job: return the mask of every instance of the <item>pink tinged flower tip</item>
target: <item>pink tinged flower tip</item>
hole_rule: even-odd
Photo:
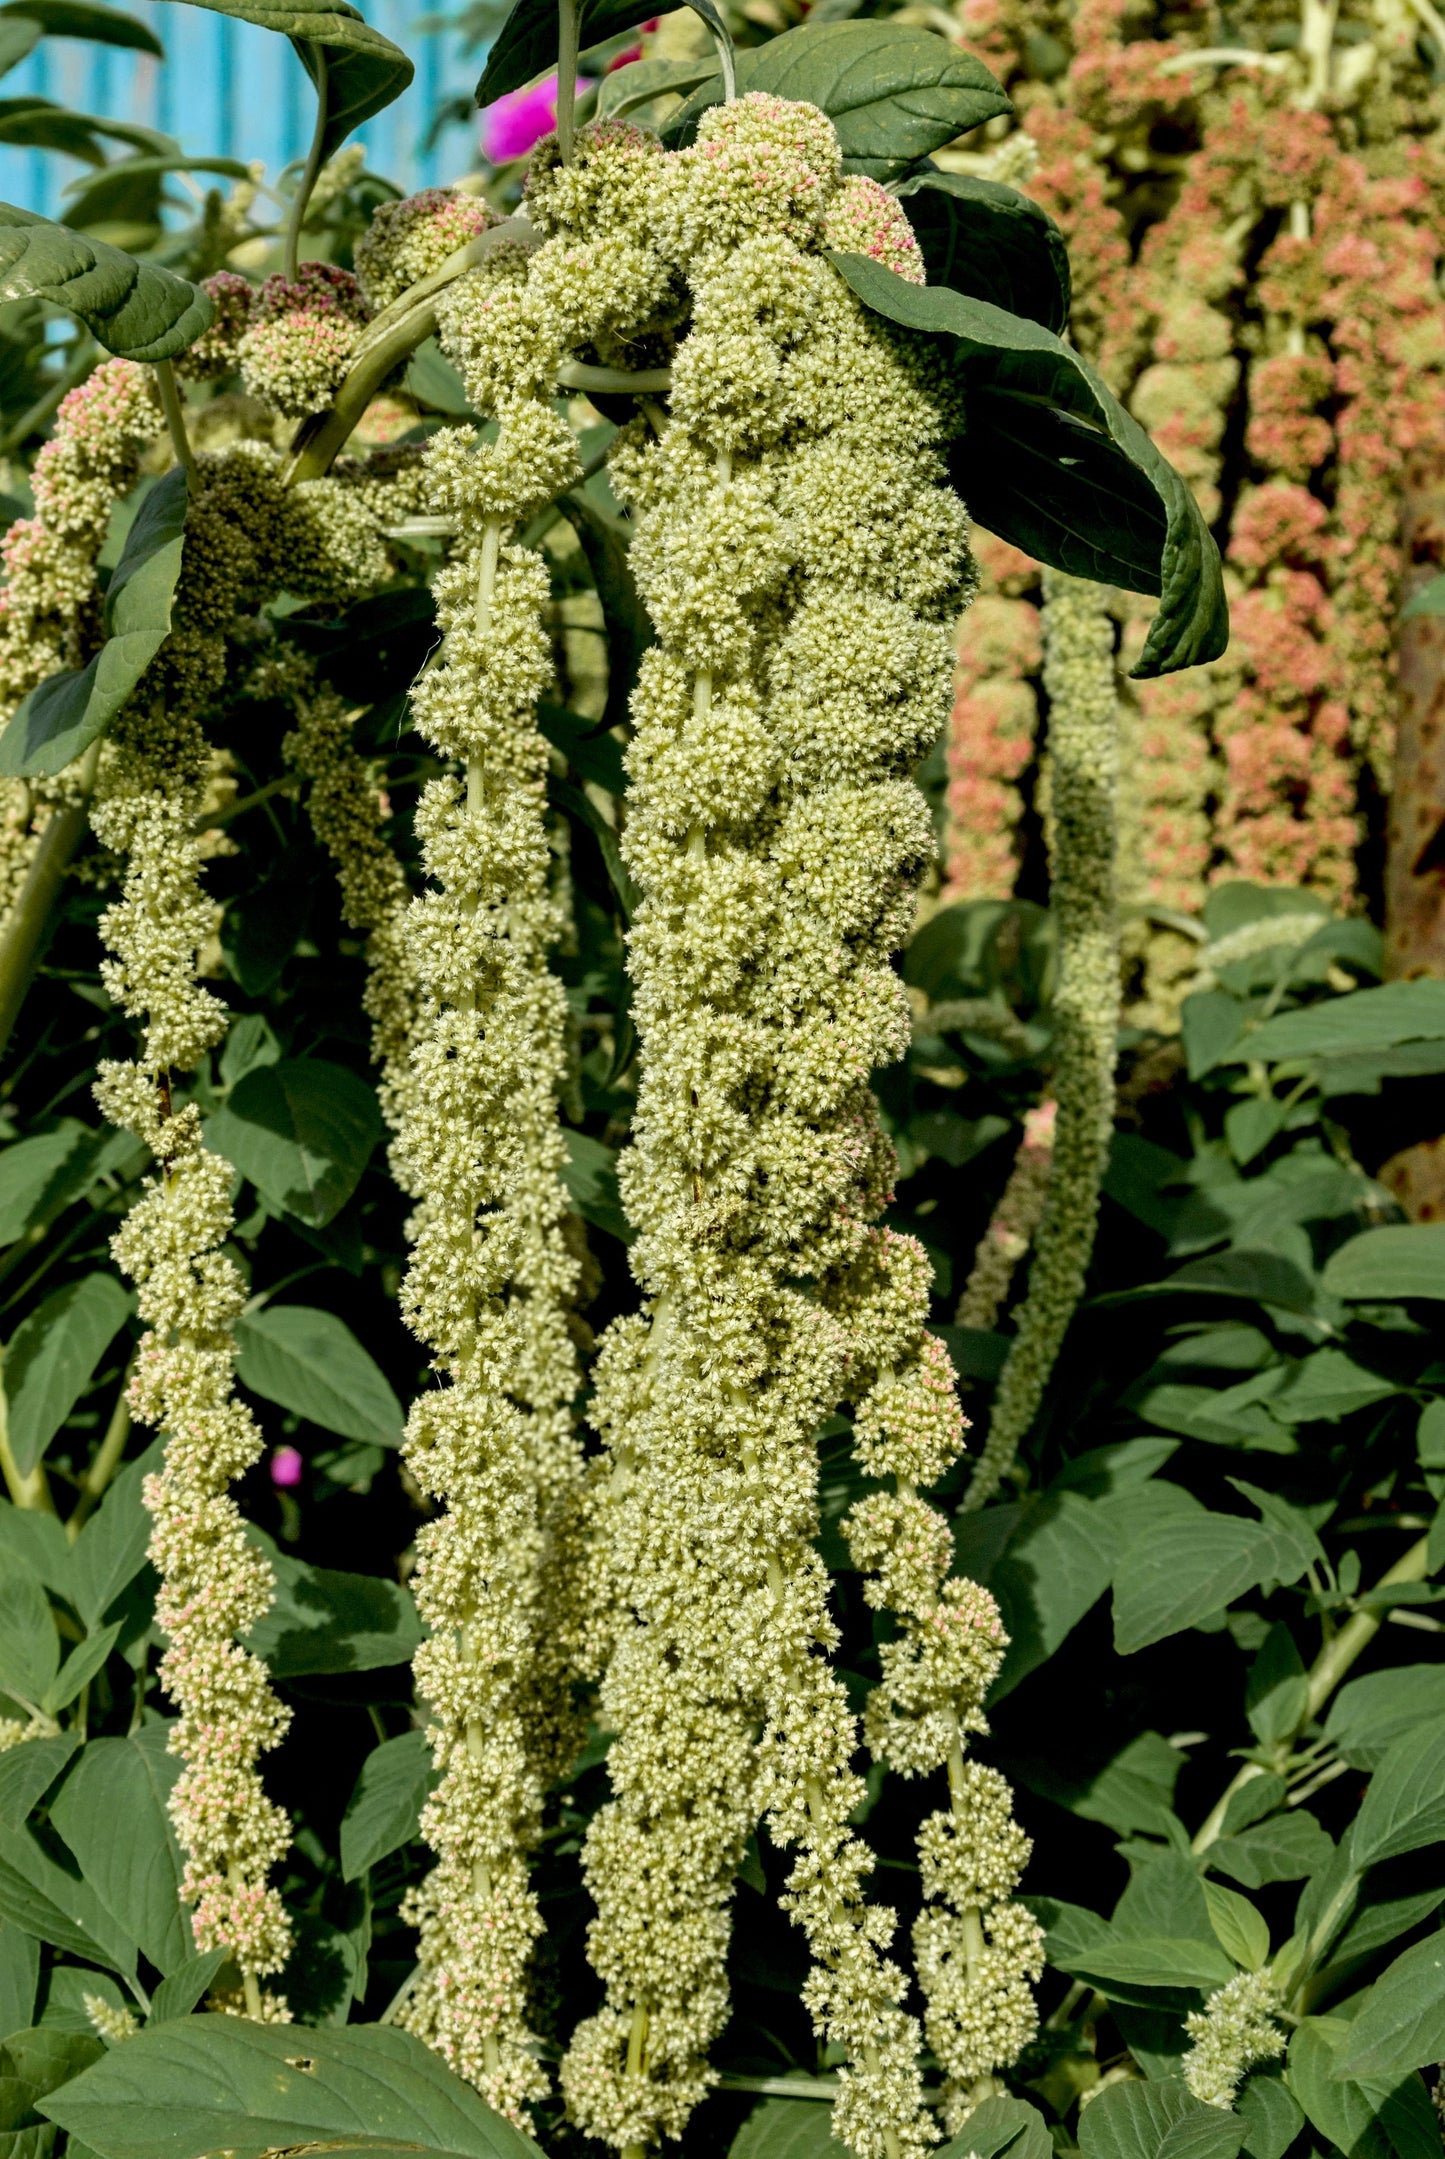
[[[273,1451],[270,1466],[271,1481],[276,1488],[284,1490],[293,1489],[301,1483],[304,1469],[303,1456],[294,1446],[280,1446]]]

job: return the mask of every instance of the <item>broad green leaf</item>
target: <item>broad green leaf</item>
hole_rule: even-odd
[[[60,1662],[60,1643],[49,1601],[39,1582],[23,1573],[0,1579],[0,1690],[37,1707],[55,1677]]]
[[[1315,2129],[1351,2159],[1439,2159],[1440,2127],[1420,2077],[1395,2069],[1355,2071],[1360,2025],[1380,1993],[1378,1986],[1353,2026],[1335,2018],[1306,2018],[1290,2039],[1287,2071],[1290,2087]]]
[[[836,265],[865,304],[888,319],[944,340],[964,380],[969,427],[951,451],[951,475],[977,521],[1047,564],[1095,581],[1159,595],[1159,605],[1134,675],[1152,677],[1219,656],[1227,642],[1228,622],[1218,551],[1190,490],[1095,372],[1066,344],[1043,325],[944,287],[918,287],[863,255],[837,255]]]
[[[903,182],[896,190],[922,250],[929,285],[947,286],[1031,320],[1060,335],[1066,332],[1070,315],[1071,283],[1067,249],[1062,233],[1041,206],[1015,188],[974,175],[928,171]]]
[[[517,0],[491,44],[484,72],[476,88],[476,103],[482,107],[536,79],[557,64],[559,53],[558,14],[555,0]],[[644,0],[580,0],[578,11],[579,48],[585,51],[651,19]],[[724,19],[712,0],[687,0],[713,33],[731,43]]]
[[[1243,2151],[1246,2159],[1281,2159],[1304,2125],[1304,2116],[1282,2076],[1275,2071],[1248,2076],[1237,2097],[1234,2109],[1246,2124]]]
[[[1406,1732],[1445,1722],[1445,1666],[1420,1664],[1375,1672],[1345,1685],[1336,1697],[1325,1721],[1324,1732],[1353,1767],[1372,1770],[1394,1741]]]
[[[1354,1825],[1352,1847],[1355,1866],[1361,1868],[1418,1849],[1445,1837],[1445,1725],[1437,1725],[1427,1731],[1407,1732],[1389,1746],[1377,1765]]]
[[[55,1863],[26,1830],[0,1828],[0,1918],[54,1946],[123,1974],[135,1973],[136,1948],[88,1883],[73,1877]]]
[[[24,700],[0,740],[0,773],[14,775],[59,774],[105,731],[135,690],[169,633],[173,604],[181,567],[188,484],[184,469],[177,465],[150,490],[136,515],[106,594],[106,642],[85,668],[51,675]]]
[[[1258,1971],[1268,1958],[1270,1937],[1267,1923],[1249,1900],[1217,1883],[1205,1881],[1203,1887],[1212,1927],[1218,1941],[1235,1964],[1248,1971]]]
[[[414,65],[403,51],[369,24],[349,0],[331,0],[324,6],[297,4],[297,0],[187,0],[192,4],[287,35],[315,85],[326,116],[321,155],[330,159],[350,133],[401,95],[414,79]]]
[[[1260,1888],[1276,1882],[1303,1879],[1328,1864],[1332,1851],[1331,1840],[1311,1813],[1298,1808],[1220,1838],[1207,1849],[1208,1864],[1249,1888]]]
[[[809,22],[737,55],[738,93],[763,92],[816,105],[834,122],[846,168],[888,182],[966,131],[1013,109],[1001,86],[978,59],[923,28],[875,19]],[[668,141],[682,139],[706,108],[722,98],[721,79],[716,77],[669,120],[663,134]]]
[[[1272,1530],[1236,1517],[1208,1514],[1165,1523],[1126,1549],[1114,1575],[1114,1631],[1116,1651],[1127,1655],[1211,1616],[1266,1580],[1294,1581],[1308,1562]]]
[[[7,74],[29,56],[39,42],[43,34],[39,23],[24,15],[10,16],[6,10],[0,10],[0,75]]]
[[[1080,2114],[1078,2135],[1084,2159],[1235,2159],[1245,2136],[1245,2124],[1230,2112],[1203,2105],[1175,2080],[1128,2081],[1117,2083],[1100,2092]]]
[[[1220,1946],[1193,1940],[1137,1939],[1114,1940],[1084,1949],[1063,1968],[1091,1980],[1107,1992],[1112,1981],[1133,1989],[1215,1989],[1237,1975],[1235,1965]]]
[[[1428,1919],[1445,1901],[1445,1866],[1440,1855],[1423,1862],[1412,1855],[1405,1869],[1375,1870],[1368,1876],[1353,1907],[1354,1915],[1332,1949],[1330,1963],[1340,1967],[1371,1955]],[[1386,1886],[1393,1878],[1397,1885],[1402,1880],[1411,1884],[1404,1894],[1389,1894]]]
[[[196,1953],[167,1975],[151,1997],[150,2023],[158,2024],[189,2015],[208,1990],[227,1957],[224,1949]]]
[[[409,1661],[423,1635],[412,1599],[397,1583],[368,1575],[311,1567],[278,1552],[258,1531],[252,1537],[268,1549],[278,1578],[276,1602],[246,1640],[278,1678],[382,1668]]]
[[[340,1853],[343,1878],[353,1880],[416,1836],[422,1807],[436,1781],[430,1749],[422,1731],[413,1729],[380,1744],[365,1760],[340,1828]]]
[[[34,2014],[40,1972],[40,1943],[31,1935],[8,1922],[0,1922],[0,2019],[8,2032],[28,2027]]]
[[[70,312],[110,353],[140,361],[155,361],[184,352],[210,323],[214,311],[210,299],[194,285],[156,263],[138,260],[103,242],[8,204],[0,204],[0,300],[34,297]]]
[[[135,1941],[151,1964],[164,1974],[181,1969],[196,1952],[189,1923],[180,1901],[181,1857],[167,1813],[167,1801],[182,1765],[166,1751],[168,1725],[148,1725],[132,1737],[91,1739],[50,1810],[52,1821],[81,1868],[82,1874],[127,1938]]]
[[[1338,1249],[1326,1263],[1321,1275],[1327,1293],[1345,1299],[1392,1300],[1400,1298],[1445,1299],[1445,1223],[1413,1223],[1369,1228]]]
[[[564,1133],[568,1158],[561,1175],[575,1210],[586,1220],[627,1244],[636,1234],[623,1211],[618,1191],[615,1151],[594,1138],[569,1128]]]
[[[539,2147],[494,2112],[415,2036],[383,2025],[294,2029],[218,2014],[186,2018],[147,2028],[43,2103],[41,2111],[110,2159],[196,2159],[224,2148],[232,2159],[260,2159],[272,2149],[319,2144],[329,2154],[367,2153],[374,2159],[408,2153],[448,2159],[534,2159]]]
[[[56,1130],[13,1143],[0,1152],[0,1246],[9,1245],[59,1211],[84,1185],[96,1134],[76,1120],[65,1120]]]
[[[754,2108],[729,2147],[728,2159],[843,2159],[847,2149],[833,2137],[831,2129],[832,2105],[816,2099],[770,2098]]]
[[[1126,1836],[1137,1831],[1152,1835],[1166,1835],[1173,1816],[1172,1795],[1185,1758],[1158,1733],[1150,1731],[1132,1741],[1104,1767],[1090,1775],[1071,1774],[1053,1757],[1046,1757],[1047,1765],[1032,1761],[1025,1781],[1083,1818],[1098,1821]]]
[[[1356,2079],[1390,2078],[1445,2057],[1445,1933],[1438,1932],[1403,1952],[1375,1982],[1339,2047],[1335,2074]]]
[[[56,1516],[35,1510],[19,1509],[7,1500],[0,1502],[0,1557],[6,1569],[16,1569],[64,1596],[69,1596],[71,1553],[64,1529]]]
[[[1262,1745],[1272,1745],[1291,1737],[1304,1721],[1309,1709],[1308,1681],[1302,1660],[1289,1628],[1280,1622],[1272,1628],[1250,1669],[1246,1687],[1245,1708],[1250,1728]]]
[[[71,1550],[67,1593],[89,1628],[96,1628],[116,1598],[125,1590],[144,1566],[152,1527],[142,1497],[145,1478],[160,1465],[161,1443],[157,1442],[120,1472]]]
[[[382,1134],[382,1121],[374,1090],[351,1070],[323,1060],[289,1058],[249,1070],[205,1126],[206,1144],[248,1178],[262,1195],[316,1229],[327,1226],[351,1197]]]
[[[131,1298],[112,1274],[94,1273],[54,1291],[17,1329],[4,1354],[3,1375],[11,1449],[23,1475],[34,1469],[92,1381],[99,1364],[131,1312]]]
[[[1177,1848],[1150,1853],[1133,1853],[1130,1878],[1115,1907],[1111,1920],[1116,1935],[1129,1940],[1165,1938],[1172,1941],[1191,1940],[1215,1952],[1217,1943],[1200,1874],[1193,1860]]]
[[[1350,992],[1298,1010],[1273,1016],[1246,1037],[1248,1057],[1272,1063],[1328,1054],[1384,1050],[1413,1040],[1445,1040],[1445,981],[1421,978]]]
[[[599,86],[597,109],[599,117],[620,118],[667,93],[685,97],[716,73],[716,64],[711,58],[701,57],[691,60],[644,59],[606,73]]]
[[[63,1771],[79,1744],[78,1734],[66,1733],[34,1739],[0,1753],[0,1828],[20,1828],[35,1805]]]
[[[106,159],[103,139],[118,140],[142,149],[153,149],[170,140],[153,130],[105,117],[82,113],[32,93],[0,101],[0,141],[63,152],[102,168]],[[9,224],[18,213],[5,204],[0,223]],[[81,237],[69,227],[53,227],[71,237]],[[49,294],[28,293],[8,296],[46,298]],[[65,300],[72,314],[81,312]],[[133,264],[134,258],[127,256],[122,260]],[[147,355],[132,353],[128,356],[139,358]]]
[[[55,1679],[42,1698],[41,1706],[50,1716],[56,1716],[71,1704],[103,1667],[121,1631],[120,1623],[116,1622],[89,1635],[70,1652]]]
[[[28,2089],[32,2108],[35,2101],[53,2091],[99,2059],[105,2049],[95,2034],[83,2035],[42,2027],[12,2030],[0,2050],[0,2073],[14,2076]]]
[[[140,20],[92,0],[7,0],[0,8],[0,21],[32,21],[44,35],[69,37],[145,53],[163,60],[164,48],[151,30]]]
[[[1011,2097],[987,2098],[971,2111],[964,2129],[937,2154],[937,2159],[964,2159],[967,2153],[977,2154],[977,2159],[1001,2159],[1006,2152],[1009,2159],[1053,2159],[1053,2144],[1046,2124],[1037,2109],[1023,2100]]]
[[[237,1376],[249,1390],[340,1436],[385,1446],[399,1446],[403,1435],[403,1411],[386,1377],[344,1322],[328,1312],[304,1306],[266,1306],[238,1318],[235,1330],[238,1347]]]
[[[989,1588],[999,1602],[1010,1646],[990,1699],[997,1701],[1048,1659],[1106,1591],[1117,1556],[1117,1543],[1106,1509],[1068,1490],[1049,1496],[1028,1514],[990,1577]]]

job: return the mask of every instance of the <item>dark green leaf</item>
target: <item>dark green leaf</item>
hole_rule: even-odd
[[[140,261],[107,244],[7,204],[0,204],[0,299],[34,297],[66,310],[82,323],[108,352],[136,360],[153,361],[174,356],[187,349],[208,325],[214,312],[209,298],[195,286],[156,263]]]
[[[928,284],[946,286],[1031,320],[1060,335],[1067,331],[1072,285],[1067,250],[1062,233],[1041,206],[1015,188],[974,175],[930,171],[904,181],[897,189],[924,256]]]
[[[437,1780],[424,1733],[414,1729],[382,1743],[366,1759],[341,1824],[340,1849],[343,1878],[352,1880],[416,1836],[422,1806]]]
[[[1130,1654],[1213,1615],[1265,1580],[1293,1581],[1308,1562],[1272,1530],[1236,1517],[1208,1514],[1163,1524],[1125,1550],[1114,1575],[1114,1644],[1120,1654]]]
[[[1408,1732],[1390,1744],[1377,1765],[1354,1825],[1352,1849],[1355,1865],[1360,1868],[1419,1849],[1445,1837],[1445,1725],[1437,1725],[1427,1732]]]
[[[383,2026],[292,2028],[221,2015],[202,2015],[147,2028],[41,2104],[43,2112],[109,2159],[196,2159],[224,2148],[235,2159],[259,2159],[271,2149],[318,2143],[330,2154],[366,2153],[377,2159],[406,2152],[446,2159],[535,2159],[539,2148],[494,2112],[414,2035]]]
[[[296,4],[296,0],[188,0],[192,4],[284,34],[290,40],[317,89],[326,114],[321,154],[329,159],[354,130],[401,95],[413,81],[414,65],[401,49],[371,26],[348,0],[329,0],[326,6]]]
[[[42,33],[40,24],[24,14],[11,15],[8,9],[0,9],[0,75],[6,74],[28,57],[40,41]]]
[[[1247,1056],[1273,1063],[1319,1055],[1382,1050],[1415,1040],[1445,1040],[1445,981],[1421,978],[1356,991],[1269,1019],[1247,1037]]]
[[[538,728],[548,740],[561,750],[580,779],[594,783],[620,798],[626,783],[622,746],[602,723],[587,720],[561,706],[542,700],[537,709]]]
[[[983,2100],[970,2114],[964,2129],[937,2154],[937,2159],[965,2159],[966,2153],[976,2154],[976,2159],[1001,2159],[1006,2152],[1010,2159],[1052,2159],[1054,2147],[1046,2124],[1036,2108],[1014,2097],[996,2097]]]
[[[71,1196],[78,1167],[88,1163],[93,1134],[76,1120],[66,1120],[54,1131],[14,1143],[0,1152],[0,1247],[14,1242],[39,1222],[48,1219],[58,1200]]]
[[[0,1829],[0,1917],[53,1946],[125,1974],[135,1973],[136,1948],[89,1885],[62,1870],[25,1830]]]
[[[1084,1818],[1102,1822],[1124,1836],[1137,1831],[1157,1835],[1166,1834],[1172,1815],[1173,1792],[1185,1757],[1158,1733],[1150,1731],[1133,1740],[1103,1768],[1079,1780],[1053,1768],[1046,1783],[1036,1778],[1031,1764],[1028,1782]]]
[[[1110,1527],[1107,1510],[1073,1492],[1065,1491],[1049,1497],[1031,1511],[992,1574],[989,1585],[1000,1606],[1010,1646],[990,1700],[998,1700],[1052,1655],[1108,1588],[1117,1554],[1117,1541]]]
[[[135,1941],[151,1964],[164,1974],[181,1969],[196,1952],[190,1926],[180,1901],[181,1858],[166,1806],[182,1764],[166,1750],[170,1727],[158,1723],[128,1738],[104,1738],[90,1741],[53,1804],[52,1821],[79,1864],[84,1877],[128,1939]]]
[[[328,1312],[303,1306],[265,1306],[238,1318],[235,1330],[238,1345],[237,1376],[253,1392],[338,1435],[385,1446],[399,1446],[403,1435],[403,1411],[386,1377],[344,1322]]]
[[[1290,2087],[1315,2129],[1351,2159],[1439,2159],[1440,2127],[1419,2077],[1392,2069],[1355,2071],[1360,2025],[1380,1995],[1378,1987],[1353,2027],[1338,2019],[1307,2018],[1292,2036],[1287,2057]]]
[[[1352,1767],[1373,1769],[1390,1746],[1402,1734],[1422,1726],[1438,1726],[1445,1721],[1445,1665],[1416,1665],[1376,1672],[1346,1684],[1337,1695],[1325,1721],[1325,1733]]]
[[[78,1737],[70,1732],[31,1740],[0,1754],[0,1828],[20,1828],[32,1809],[65,1768],[79,1743]]]
[[[267,1198],[315,1228],[325,1227],[352,1196],[383,1130],[374,1089],[348,1069],[319,1059],[287,1059],[249,1070],[205,1127],[206,1145],[229,1161]]]
[[[1143,2082],[1134,2080],[1115,2083],[1099,2093],[1079,2116],[1079,2138],[1084,2159],[1234,2159],[1245,2137],[1245,2123],[1226,2110],[1206,2106],[1191,2096],[1182,2084],[1171,2080]]]
[[[563,1134],[568,1156],[562,1175],[574,1208],[583,1218],[623,1242],[630,1243],[635,1233],[623,1212],[618,1192],[615,1151],[585,1134],[568,1128]]]
[[[17,1329],[5,1353],[3,1375],[11,1448],[23,1474],[34,1469],[90,1384],[101,1361],[131,1309],[131,1298],[112,1274],[95,1273],[79,1279],[52,1293]]]
[[[865,304],[896,323],[946,339],[964,378],[969,414],[968,432],[954,448],[952,477],[979,522],[1046,563],[1095,581],[1158,594],[1161,600],[1134,675],[1154,676],[1216,657],[1225,647],[1228,625],[1218,553],[1191,492],[1091,368],[1050,330],[996,306],[941,287],[918,287],[864,256],[838,255],[837,266]]]
[[[277,1575],[277,1602],[248,1637],[248,1645],[279,1678],[382,1668],[408,1661],[423,1635],[411,1597],[394,1582],[368,1575],[311,1567],[278,1552],[258,1531],[251,1535],[268,1549]]]
[[[1389,1300],[1399,1298],[1445,1299],[1445,1223],[1415,1223],[1367,1229],[1336,1251],[1327,1262],[1321,1277],[1326,1292],[1345,1299]]]
[[[167,1976],[153,1994],[149,2022],[158,2024],[189,2015],[210,1987],[226,1957],[225,1950],[209,1950],[190,1957]]]
[[[16,1574],[0,1580],[0,1690],[36,1707],[54,1679],[59,1666],[60,1645],[48,1598],[37,1580],[25,1574]]]
[[[492,42],[484,72],[476,88],[476,103],[482,107],[523,86],[556,65],[559,56],[558,13],[554,0],[517,0]],[[580,48],[585,51],[651,19],[644,0],[579,0],[578,19]],[[725,23],[712,0],[687,0],[715,34],[731,41]]]
[[[41,2027],[13,2030],[0,2051],[6,2074],[14,2075],[27,2089],[31,2108],[39,2098],[46,2096],[99,2059],[104,2051],[102,2043],[94,2034],[77,2034]]]
[[[40,1944],[34,1937],[12,1924],[0,1922],[0,2020],[8,2032],[28,2027],[34,2012],[39,1981]]]
[[[151,488],[132,524],[105,598],[106,643],[84,669],[59,672],[40,684],[21,705],[0,740],[0,772],[16,775],[59,774],[102,734],[129,699],[169,633],[173,603],[182,562],[183,532],[188,500],[186,473],[177,465]]]
[[[1099,1986],[1106,1993],[1114,1981],[1132,1989],[1215,1989],[1236,1976],[1235,1965],[1221,1947],[1200,1941],[1138,1938],[1091,1945],[1062,1967]]]
[[[8,0],[0,9],[0,20],[33,21],[44,35],[72,37],[164,58],[164,48],[151,30],[140,20],[92,0]]]
[[[831,2129],[832,2106],[810,2098],[796,2099],[772,2098],[753,2109],[730,2146],[728,2159],[843,2159],[847,2148],[834,2139]]]
[[[145,1476],[158,1467],[161,1449],[159,1441],[118,1475],[95,1515],[88,1521],[71,1551],[67,1593],[89,1628],[95,1628],[144,1565],[152,1526],[142,1500]]]
[[[120,1623],[116,1622],[89,1635],[69,1653],[56,1678],[42,1697],[41,1706],[48,1715],[55,1716],[70,1705],[103,1667],[120,1634]]]
[[[1257,1889],[1276,1882],[1302,1879],[1328,1864],[1332,1851],[1331,1841],[1312,1815],[1300,1808],[1220,1838],[1206,1850],[1209,1864],[1249,1888]]]
[[[737,55],[738,93],[762,92],[810,103],[827,113],[837,132],[846,168],[887,182],[971,128],[1013,109],[999,84],[980,60],[919,26],[873,19],[858,21],[817,21],[806,23]],[[722,98],[720,78],[702,87],[666,125],[666,140],[682,140],[704,110]]]
[[[1235,2110],[1247,2125],[1243,2150],[1247,2159],[1281,2159],[1304,2124],[1304,2116],[1280,2074],[1275,2072],[1250,2075],[1236,2098]]]
[[[1211,1926],[1217,1940],[1234,1963],[1245,1970],[1258,1971],[1268,1959],[1270,1941],[1268,1924],[1248,1899],[1222,1885],[1206,1881],[1203,1886]]]
[[[1288,1627],[1279,1622],[1271,1630],[1249,1671],[1245,1699],[1246,1715],[1252,1731],[1262,1744],[1270,1745],[1292,1737],[1308,1713],[1308,1684],[1303,1663]]]

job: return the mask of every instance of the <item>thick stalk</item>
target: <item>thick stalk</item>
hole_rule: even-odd
[[[309,60],[314,67],[317,104],[315,125],[306,163],[291,205],[284,242],[284,274],[289,281],[297,277],[300,239],[306,211],[324,160],[325,139],[328,122],[328,62],[325,48],[314,41],[307,41]]]
[[[1315,1717],[1356,1660],[1372,1642],[1384,1621],[1385,1611],[1359,1610],[1322,1649],[1308,1676],[1308,1716]],[[1270,1771],[1263,1764],[1251,1762],[1244,1764],[1220,1797],[1191,1844],[1195,1853],[1203,1852],[1219,1838],[1230,1801],[1239,1789]],[[1428,1537],[1419,1539],[1381,1578],[1376,1588],[1383,1589],[1424,1580],[1429,1573]]]
[[[183,407],[171,360],[164,359],[156,363],[157,382],[163,411],[176,457],[186,474],[189,488],[193,496],[199,491],[199,477],[194,454],[188,434]]]
[[[133,1357],[125,1370],[114,1407],[99,1449],[81,1480],[79,1500],[66,1523],[67,1537],[73,1542],[110,1484],[124,1454],[131,1427],[128,1389],[134,1362]]]
[[[422,302],[435,296],[469,269],[480,264],[489,253],[505,243],[535,248],[541,237],[524,214],[519,213],[465,242],[425,277],[415,282],[371,319],[357,343],[352,356],[353,365],[398,322]]]
[[[559,33],[556,113],[556,130],[560,160],[564,164],[570,163],[573,154],[575,127],[575,110],[579,39],[578,0],[558,0],[558,29]]]
[[[34,976],[56,904],[68,870],[86,832],[88,805],[98,766],[100,746],[98,741],[86,752],[79,765],[80,801],[54,810],[42,834],[0,944],[0,1056],[4,1053]]]
[[[671,368],[628,370],[578,362],[566,362],[558,369],[556,379],[560,387],[584,391],[593,390],[641,395],[669,391],[672,385]]]
[[[393,370],[437,329],[437,311],[433,301],[424,301],[406,314],[352,364],[329,411],[303,424],[293,447],[292,460],[284,475],[284,484],[290,486],[324,476],[363,415],[368,404]]]

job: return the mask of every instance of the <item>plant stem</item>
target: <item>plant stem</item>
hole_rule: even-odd
[[[329,411],[302,425],[282,484],[289,486],[325,476],[376,392],[398,364],[436,331],[437,319],[435,304],[427,300],[415,307],[353,362]]]
[[[672,385],[671,368],[628,370],[577,362],[566,362],[558,369],[556,379],[560,387],[581,390],[641,394],[668,391]]]
[[[183,407],[171,360],[164,359],[155,363],[157,380],[162,407],[175,453],[185,473],[192,497],[199,492],[199,474],[187,430]]]
[[[573,154],[579,30],[578,0],[558,0],[558,61],[556,115],[556,131],[560,160],[564,165],[570,163]]]
[[[295,793],[298,783],[295,774],[286,773],[204,817],[193,820],[192,830],[198,834],[222,828],[241,815],[279,794]]]
[[[88,801],[98,766],[100,745],[97,740],[83,756],[79,769],[81,800],[55,810],[42,833],[0,946],[0,1056],[5,1050],[34,975],[54,907],[60,893],[67,870],[83,838],[87,823]]]
[[[88,1517],[104,1494],[124,1454],[131,1427],[128,1388],[134,1361],[133,1356],[126,1367],[107,1428],[96,1454],[80,1481],[80,1497],[66,1524],[67,1537],[74,1542]]]
[[[309,54],[316,70],[317,111],[313,135],[305,166],[290,208],[284,243],[283,266],[286,278],[293,281],[297,277],[300,237],[306,211],[323,162],[328,113],[328,63],[324,46],[307,40]]]
[[[1314,1717],[1381,1628],[1386,1612],[1359,1611],[1327,1642],[1313,1664],[1308,1679],[1308,1716]],[[1190,1846],[1196,1854],[1204,1851],[1219,1837],[1230,1800],[1245,1785],[1270,1771],[1263,1764],[1251,1762],[1243,1765],[1216,1803]],[[1426,1579],[1429,1569],[1428,1536],[1420,1539],[1380,1578],[1377,1588],[1386,1588]]]
[[[360,337],[352,355],[353,366],[399,321],[425,300],[430,299],[502,245],[509,244],[533,248],[540,243],[540,236],[523,213],[518,213],[478,235],[453,252],[431,273],[415,282],[372,318]]]

